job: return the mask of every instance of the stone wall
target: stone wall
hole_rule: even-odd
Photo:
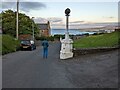
[[[75,57],[80,55],[91,54],[101,52],[111,51],[112,50],[119,49],[119,47],[104,47],[102,48],[91,48],[77,49],[73,50],[74,56]]]

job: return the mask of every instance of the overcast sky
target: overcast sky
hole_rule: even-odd
[[[37,23],[44,23],[48,21],[48,19],[51,23],[52,28],[65,28],[65,20],[66,18],[64,12],[66,8],[70,8],[71,10],[70,16],[69,18],[70,24],[70,28],[77,28],[94,27],[99,27],[107,25],[110,25],[118,22],[118,2],[27,2],[20,2],[23,0],[20,0],[19,11],[19,12],[24,13],[29,16],[31,17],[35,17],[34,20]],[[2,9],[0,11],[5,11],[3,10],[11,9],[15,11],[16,9],[16,2],[7,2],[10,0],[4,0],[2,3]]]

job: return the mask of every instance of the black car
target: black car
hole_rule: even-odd
[[[21,40],[21,45],[20,43],[21,50],[25,49],[32,50],[36,49],[36,46],[33,40]]]

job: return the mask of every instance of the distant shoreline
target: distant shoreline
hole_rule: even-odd
[[[70,29],[68,30],[69,34],[73,35],[82,34],[88,33],[91,34],[97,33],[94,31],[85,31],[78,29]],[[64,35],[66,31],[66,29],[51,29],[51,35],[60,34]]]
[[[73,29],[68,29],[71,30],[80,30],[82,32],[96,32],[100,30],[115,30],[115,27],[109,27],[111,28],[107,27],[98,27],[94,28],[85,28]],[[54,30],[67,30],[65,29],[51,29]]]

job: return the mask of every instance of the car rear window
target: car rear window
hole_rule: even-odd
[[[21,44],[30,44],[30,41],[21,41]]]

